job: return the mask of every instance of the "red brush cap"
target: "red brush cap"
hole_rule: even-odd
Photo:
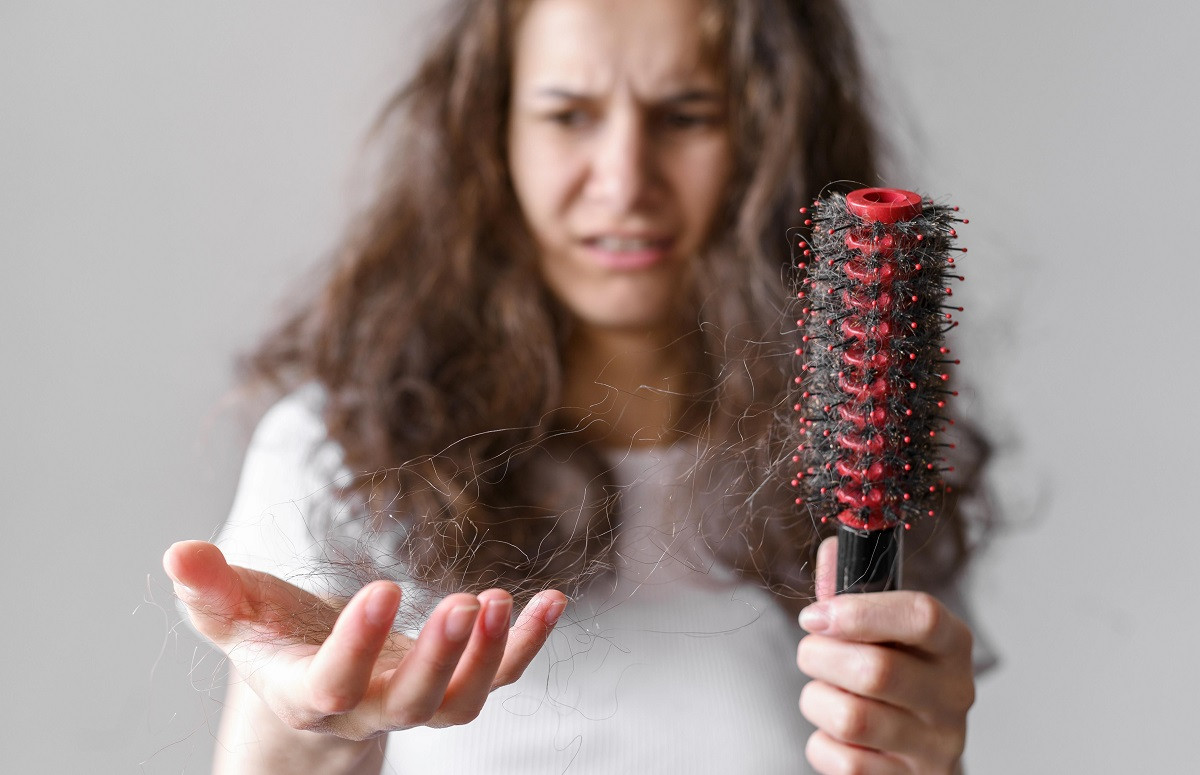
[[[866,221],[889,224],[909,220],[922,212],[921,196],[908,190],[885,188],[866,188],[854,191],[846,196],[846,205],[850,212]]]

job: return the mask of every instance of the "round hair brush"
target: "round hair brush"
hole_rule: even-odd
[[[916,519],[932,516],[948,488],[940,477],[947,471],[941,434],[951,422],[945,411],[951,361],[944,334],[954,326],[951,281],[964,279],[954,273],[954,244],[957,207],[933,203],[912,192],[897,189],[869,188],[821,199],[803,210],[811,237],[800,244],[798,297],[801,344],[795,353],[802,358],[795,409],[799,416],[793,485],[799,489],[798,505],[805,505],[823,522],[838,520],[837,592],[869,592],[899,588],[901,537]]]

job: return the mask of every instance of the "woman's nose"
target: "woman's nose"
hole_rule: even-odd
[[[592,172],[593,193],[617,213],[630,212],[645,204],[645,199],[657,183],[658,174],[655,167],[653,140],[649,137],[645,117],[631,111],[611,116],[605,123],[595,150]]]

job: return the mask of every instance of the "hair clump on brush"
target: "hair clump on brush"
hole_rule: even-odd
[[[954,445],[942,439],[948,425],[949,367],[953,363],[944,334],[956,325],[949,302],[957,276],[953,254],[967,249],[954,247],[958,208],[895,189],[863,189],[846,196],[834,194],[802,210],[812,236],[800,245],[795,298],[801,342],[795,353],[801,359],[797,389],[792,485],[800,491],[796,501],[823,523],[834,517],[849,528],[871,531],[910,525],[920,517],[933,515],[949,490],[942,477],[953,468],[946,462],[946,451]]]

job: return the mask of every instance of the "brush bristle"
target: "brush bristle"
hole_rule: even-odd
[[[946,410],[950,366],[955,362],[945,345],[945,332],[954,327],[952,282],[963,279],[954,271],[955,231],[957,208],[928,201],[908,192],[886,189],[867,189],[892,196],[904,195],[912,205],[907,211],[892,210],[898,221],[863,206],[862,192],[828,197],[803,210],[812,237],[800,245],[796,291],[800,335],[798,397],[795,402],[797,439],[793,485],[799,489],[798,504],[805,504],[823,522],[832,517],[857,530],[882,530],[933,515],[944,493]]]

